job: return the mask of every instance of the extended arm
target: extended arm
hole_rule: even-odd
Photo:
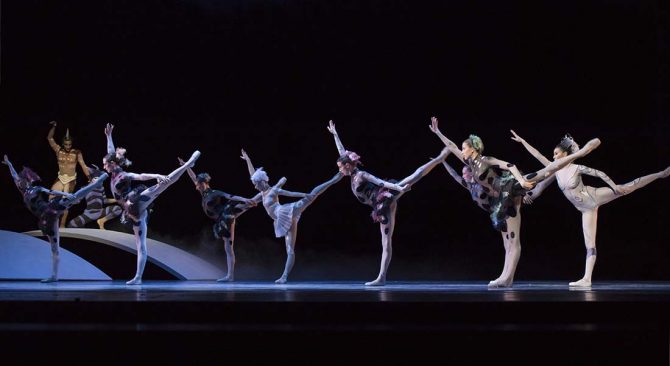
[[[51,121],[50,123],[52,126],[49,131],[48,134],[47,139],[50,146],[54,151],[54,152],[58,153],[60,149],[60,146],[56,143],[54,139],[55,129],[57,124],[56,121]]]
[[[10,173],[17,188],[22,192],[24,191],[21,189],[19,184],[20,180],[18,174],[14,168],[7,155],[4,155],[3,161],[2,163],[8,166],[10,171]]]
[[[439,130],[438,121],[436,117],[431,117],[431,125],[429,125],[431,132],[435,133],[450,151],[457,156],[459,160],[463,161],[463,156],[462,152],[454,142],[450,140]]]
[[[468,183],[463,179],[461,175],[459,175],[446,161],[442,161],[444,162],[442,163],[447,171],[455,181],[465,188],[469,190]]]
[[[403,192],[408,189],[408,185],[401,186],[397,184],[391,183],[381,179],[369,173],[365,172],[360,172],[361,176],[364,180],[368,181],[374,184],[385,188]]]
[[[501,169],[510,171],[515,178],[524,188],[529,189],[533,188],[534,183],[527,181],[515,165],[502,160],[491,157],[485,157],[486,161],[493,166],[497,165]]]
[[[307,196],[307,194],[306,193],[296,192],[289,191],[281,189],[278,189],[277,192],[278,194],[283,196],[292,197],[303,198]]]
[[[115,152],[115,148],[113,142],[112,136],[112,132],[114,127],[115,126],[110,123],[108,123],[105,128],[105,133],[107,141],[107,153],[113,153]]]
[[[187,167],[187,172],[190,178],[194,184],[197,184],[197,177],[196,175],[190,167],[188,169]],[[178,159],[180,166],[185,164],[185,163],[182,158],[178,157]]]
[[[516,141],[521,143],[531,155],[541,162],[544,166],[548,166],[551,163],[550,160],[545,157],[536,149],[531,145],[524,139],[517,135],[514,130],[510,130],[513,135],[512,140]]]
[[[139,181],[145,181],[155,179],[160,182],[167,180],[167,177],[159,174],[141,173],[141,174],[126,172],[124,174],[129,178],[132,180]]]
[[[343,145],[336,130],[335,123],[331,120],[329,121],[329,125],[327,128],[330,133],[333,134],[336,145],[337,148],[340,156],[344,154],[346,150]]]
[[[242,149],[241,152],[241,158],[246,161],[249,174],[250,174],[251,177],[255,172],[256,171],[247,153]]]
[[[526,204],[532,204],[535,199],[537,199],[550,184],[553,183],[556,178],[555,175],[551,175],[550,177],[544,180],[539,183],[531,190],[527,192],[522,201]]]

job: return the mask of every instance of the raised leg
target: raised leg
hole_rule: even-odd
[[[297,229],[298,221],[294,220],[293,224],[290,230],[285,237],[285,241],[287,256],[285,267],[284,271],[281,277],[274,282],[278,284],[283,284],[287,282],[287,278],[293,267],[295,259],[295,254],[294,250],[297,237]]]
[[[366,286],[384,286],[385,284],[387,272],[389,266],[392,258],[392,239],[396,218],[395,218],[397,206],[397,202],[393,202],[389,208],[388,221],[386,224],[380,224],[382,248],[383,249],[382,254],[380,267],[380,271],[377,278],[373,281],[365,283]]]
[[[323,183],[314,188],[307,196],[296,202],[293,212],[294,214],[299,216],[305,209],[315,201],[318,196],[325,192],[328,188],[342,179],[343,175],[338,172],[335,176],[326,182]]]
[[[227,266],[227,275],[222,278],[217,280],[217,282],[230,282],[234,281],[235,257],[234,249],[233,244],[233,239],[224,239],[224,247],[226,252]],[[233,230],[231,227],[231,231]]]
[[[601,144],[600,140],[596,138],[597,139],[590,140],[586,145],[576,152],[565,157],[553,161],[544,168],[536,172],[528,174],[524,177],[527,181],[536,182],[543,180],[577,159],[587,155]]]
[[[398,183],[401,186],[406,184],[411,186],[416,183],[425,176],[435,167],[440,164],[446,159],[450,152],[447,148],[444,148],[439,156],[431,160],[427,163],[421,166],[411,175],[405,178]]]
[[[187,169],[193,167],[200,155],[200,151],[195,151],[186,163],[176,169],[167,176],[167,181],[153,185],[140,193],[144,197],[137,203],[140,205],[139,210],[143,211],[164,191],[171,185],[176,182]]]
[[[568,283],[570,287],[591,287],[592,274],[596,261],[597,254],[596,245],[597,221],[598,213],[597,209],[589,211],[584,211],[582,214],[582,220],[584,240],[586,249],[586,255],[584,277],[577,281]]]
[[[142,212],[140,221],[138,226],[133,226],[133,230],[135,235],[136,246],[137,252],[137,264],[136,273],[135,277],[126,283],[128,285],[138,285],[142,283],[142,278],[144,269],[146,264],[147,256],[146,238],[147,232],[147,215],[146,211]]]
[[[622,195],[627,195],[647,185],[656,180],[670,176],[670,166],[663,171],[641,177],[638,178],[630,182],[617,186],[625,193]],[[621,194],[617,194],[611,189],[607,187],[596,188],[595,195],[595,199],[598,205],[598,206],[602,205],[622,196]]]

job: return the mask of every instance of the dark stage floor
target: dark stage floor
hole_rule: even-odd
[[[511,289],[488,289],[485,282],[452,283],[448,282],[391,282],[385,287],[366,287],[360,282],[299,282],[283,285],[255,282],[220,283],[199,281],[148,281],[140,286],[126,286],[123,281],[103,282],[65,281],[53,284],[23,281],[0,281],[0,342],[9,353],[38,357],[34,349],[54,350],[72,348],[94,355],[78,357],[82,363],[93,362],[100,353],[115,349],[104,358],[111,362],[126,362],[137,354],[145,354],[167,363],[216,362],[234,354],[244,356],[247,363],[268,362],[310,364],[353,362],[383,362],[392,364],[443,363],[473,364],[486,361],[543,364],[669,364],[670,282],[597,282],[590,290],[572,290],[563,282],[519,282]]]

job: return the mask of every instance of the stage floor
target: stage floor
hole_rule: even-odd
[[[516,364],[621,364],[668,365],[670,349],[670,282],[596,282],[591,289],[569,289],[566,282],[517,282],[512,289],[488,289],[485,282],[389,282],[385,287],[367,287],[361,282],[294,282],[281,286],[271,282],[147,281],[141,286],[126,286],[124,281],[64,281],[48,284],[31,281],[0,281],[0,346],[11,355],[39,359],[34,348],[57,353],[69,347],[93,353],[90,357],[78,357],[74,364],[98,363],[101,356],[113,363],[125,362],[140,354],[166,364],[221,363],[226,354],[238,354],[242,349],[246,364],[288,363],[301,364],[383,363],[388,364],[446,363],[471,364],[512,361]]]
[[[303,302],[436,302],[440,303],[457,302],[633,302],[670,303],[670,282],[597,282],[590,288],[570,288],[566,282],[516,282],[512,288],[488,288],[486,282],[388,282],[386,286],[376,287],[365,286],[362,282],[295,282],[279,285],[269,282],[257,282],[243,281],[228,283],[220,283],[213,281],[146,281],[140,286],[127,286],[124,281],[63,281],[45,284],[35,281],[0,281],[0,301],[111,301],[115,302],[160,301],[192,301]]]

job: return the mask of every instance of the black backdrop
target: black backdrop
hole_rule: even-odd
[[[511,127],[549,156],[562,135],[569,132],[582,143],[598,135],[604,144],[581,162],[604,171],[620,184],[670,165],[668,127],[669,11],[662,1],[334,1],[41,1],[2,1],[2,115],[0,151],[10,155],[16,166],[29,165],[42,176],[47,187],[55,180],[56,162],[46,140],[50,120],[58,120],[57,140],[68,126],[87,162],[99,164],[105,151],[104,123],[115,123],[115,144],[126,147],[135,172],[167,173],[176,166],[176,156],[187,158],[195,148],[204,152],[195,169],[211,173],[213,188],[248,197],[255,194],[238,151],[245,147],[257,166],[265,166],[273,182],[282,176],[288,177],[287,190],[305,191],[335,174],[337,152],[325,125],[334,118],[345,146],[362,155],[366,170],[382,178],[403,178],[443,147],[427,128],[430,116],[439,116],[443,131],[458,142],[475,132],[484,139],[487,154],[516,163],[525,172],[541,166],[518,144],[509,139]],[[471,202],[468,194],[439,167],[400,200],[389,280],[490,280],[502,270],[503,250],[500,235],[491,228],[487,215]],[[324,194],[304,215],[300,223],[294,279],[370,279],[377,275],[380,247],[379,229],[349,191],[347,178]],[[669,280],[668,180],[660,181],[600,209],[596,280]],[[516,280],[574,280],[582,275],[584,254],[580,215],[553,185],[534,205],[523,209],[522,254]],[[165,240],[223,263],[224,249],[212,239],[210,223],[201,212],[198,196],[186,175],[158,199],[150,224],[150,237]],[[282,273],[284,256],[283,242],[274,238],[271,221],[261,207],[242,216],[237,226],[238,279],[270,279]],[[0,180],[3,195],[0,228],[17,231],[33,229],[36,221],[25,208],[6,171]],[[116,222],[110,228],[129,231]],[[605,185],[588,178],[587,184]]]

